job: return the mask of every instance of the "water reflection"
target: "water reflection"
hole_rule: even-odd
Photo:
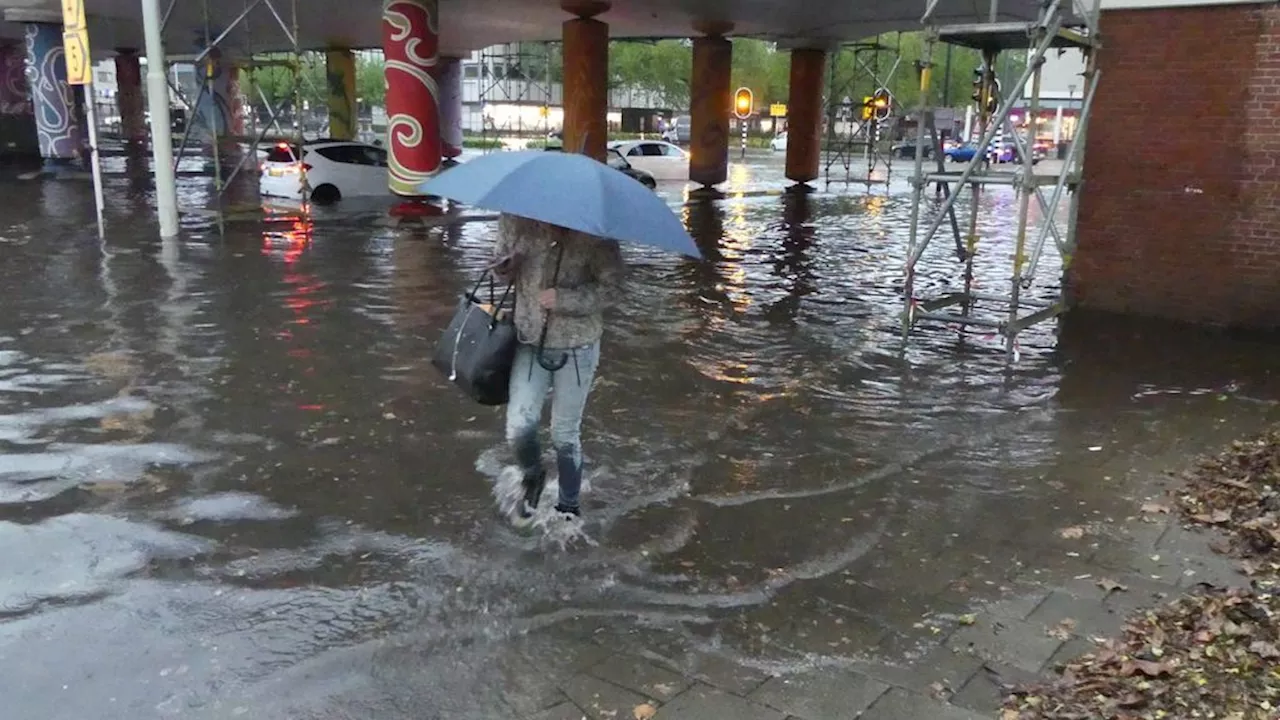
[[[404,708],[445,708],[456,718],[510,716],[510,703],[530,702],[530,674],[492,672],[527,642],[550,664],[581,614],[604,619],[615,632],[660,627],[675,642],[774,669],[900,652],[917,640],[919,618],[981,601],[1001,585],[1072,570],[1044,528],[1067,524],[1072,514],[1120,511],[1131,488],[1123,469],[1276,414],[1275,345],[1082,316],[1027,332],[1022,362],[1008,368],[1003,353],[944,328],[923,328],[905,346],[898,336],[908,200],[900,188],[889,194],[782,193],[781,173],[760,163],[737,170],[722,200],[672,200],[699,244],[705,263],[627,247],[627,296],[610,318],[605,358],[584,429],[591,470],[588,516],[599,547],[552,554],[494,520],[488,484],[504,463],[501,411],[468,404],[428,363],[434,340],[489,256],[495,224],[481,220],[440,228],[390,223],[376,210],[262,211],[231,218],[185,215],[181,242],[157,242],[145,214],[119,211],[105,246],[94,238],[91,197],[74,185],[14,184],[0,223],[0,490],[0,535],[7,549],[0,605],[0,693],[18,703],[14,717],[151,717],[161,710],[306,718],[358,707],[389,718]],[[1007,282],[1011,202],[991,192],[980,281],[990,291]],[[921,288],[944,291],[964,272],[945,241],[921,265]],[[123,181],[110,185],[112,207],[137,208],[138,191]],[[1056,279],[1048,256],[1033,295],[1051,293]],[[184,177],[184,191],[208,200],[208,188]],[[995,562],[1016,547],[1021,565]]]

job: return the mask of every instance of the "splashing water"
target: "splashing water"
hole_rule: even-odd
[[[562,551],[580,543],[594,548],[599,543],[587,533],[581,518],[555,511],[553,502],[541,502],[529,527],[541,533],[542,546],[555,547]],[[506,465],[492,479],[493,485],[492,492],[500,514],[507,519],[513,517],[522,501],[524,492],[520,467],[513,465]],[[554,498],[559,494],[558,481],[554,476],[549,476],[542,498]],[[583,490],[589,490],[589,481],[584,477]]]

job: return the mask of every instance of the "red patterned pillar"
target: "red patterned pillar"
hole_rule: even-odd
[[[143,94],[140,58],[137,50],[129,48],[119,48],[115,60],[117,80],[117,102],[121,120],[121,136],[128,145],[145,146],[148,141],[148,130],[145,117],[145,99]]]
[[[439,170],[442,156],[438,101],[438,85],[433,75],[438,63],[438,0],[383,0],[383,39],[387,88],[385,104],[388,117],[389,187],[397,196],[420,197],[419,186]]]

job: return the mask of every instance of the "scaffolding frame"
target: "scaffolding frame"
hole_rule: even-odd
[[[938,0],[928,0],[922,23],[925,27],[925,47],[918,67],[921,93],[918,118],[928,126],[937,163],[936,170],[924,168],[924,127],[917,132],[910,224],[905,269],[902,332],[905,341],[916,322],[933,321],[958,326],[962,331],[970,326],[984,328],[1002,337],[1008,356],[1018,359],[1017,334],[1032,326],[1057,317],[1066,309],[1063,293],[1050,302],[1030,302],[1021,295],[1030,286],[1047,240],[1052,234],[1062,259],[1062,273],[1068,269],[1073,254],[1085,140],[1098,79],[1097,52],[1100,47],[1099,22],[1102,0],[1066,0],[1081,22],[1068,27],[1068,11],[1063,0],[1041,0],[1034,22],[999,22],[1000,0],[990,0],[987,22],[940,26],[933,17]],[[1050,49],[1077,48],[1085,54],[1084,93],[1077,129],[1058,175],[1035,174],[1032,147],[1016,129],[1012,136],[1019,160],[1015,173],[992,170],[989,152],[978,152],[958,172],[944,169],[930,92],[933,53],[937,43],[955,44],[983,51],[985,71],[980,96],[995,95],[995,67],[1000,51],[1027,50],[1026,66],[1005,97],[1000,97],[993,113],[983,101],[978,110],[979,148],[988,148],[1018,102],[1028,82],[1032,83],[1028,114],[1033,119],[1039,116],[1042,65]],[[973,270],[978,248],[978,217],[983,187],[990,185],[1009,185],[1018,191],[1018,211],[1009,296],[973,292]],[[965,266],[963,290],[924,300],[915,296],[916,268],[945,219],[950,220],[959,259]],[[961,236],[954,205],[967,187],[972,198],[967,236]],[[945,199],[931,218],[925,220],[925,188],[932,184],[944,189]],[[1055,216],[1065,191],[1070,193],[1066,237],[1057,230]],[[1028,243],[1030,202],[1035,197],[1044,217],[1034,237]],[[1003,318],[974,315],[978,303],[1004,305]],[[1043,187],[1053,186],[1051,197],[1044,197]],[[959,312],[943,311],[959,306]]]
[[[494,149],[491,145],[505,134],[523,138],[529,132],[540,132],[542,141],[546,142],[551,132],[550,107],[556,104],[554,96],[555,85],[552,81],[552,49],[556,43],[548,41],[535,43],[505,43],[487,47],[481,50],[478,83],[478,101],[481,108],[481,139],[486,153]],[[526,127],[518,116],[513,127],[510,121],[500,124],[490,124],[483,110],[491,103],[501,103],[522,106],[536,106],[542,109],[540,122]],[[524,68],[531,65],[536,69],[536,63],[542,63],[541,71],[536,78],[525,72]],[[542,51],[531,51],[526,46],[539,46]]]
[[[258,68],[283,67],[290,71],[291,92],[274,104],[266,96],[258,82],[251,82],[268,114],[268,122],[260,130],[257,111],[250,111],[251,126],[249,135],[220,137],[216,121],[206,129],[211,135],[214,181],[217,199],[221,199],[239,174],[258,165],[257,154],[273,127],[283,136],[291,135],[300,153],[305,141],[304,128],[301,119],[303,82],[308,80],[302,71],[303,53],[300,44],[298,0],[244,0],[241,12],[214,37],[209,0],[202,0],[204,44],[190,62],[200,73],[201,82],[194,101],[188,100],[185,93],[175,84],[172,73],[166,73],[171,90],[188,109],[188,118],[174,162],[175,173],[185,154],[196,124],[202,100],[207,96],[217,99],[212,87],[213,65],[208,58],[212,53],[223,49],[227,41],[237,29],[241,29],[246,39],[246,58],[234,61],[234,68],[251,73]],[[253,17],[257,14],[269,13],[268,26],[274,21],[291,47],[282,53],[283,58],[258,59],[253,50]],[[239,141],[249,140],[249,146],[240,156],[236,165],[224,180],[220,145],[223,140]],[[309,211],[310,187],[305,166],[300,157],[294,157],[299,169],[300,183],[299,199],[305,211]],[[285,106],[291,103],[293,108],[293,132],[286,132],[280,122]],[[162,32],[167,25],[178,0],[170,0],[162,21]],[[243,107],[243,98],[224,110],[229,121],[238,104]]]
[[[892,173],[892,152],[884,153],[880,146],[883,125],[889,122],[889,118],[882,121],[872,117],[865,120],[861,118],[863,104],[850,96],[850,92],[857,93],[859,81],[870,80],[872,93],[882,90],[887,92],[901,64],[901,32],[899,32],[897,46],[891,47],[882,43],[879,34],[874,41],[842,44],[829,66],[828,92],[826,113],[827,129],[824,153],[824,177],[827,185],[843,181],[846,185],[860,181],[868,186],[881,183],[888,184]],[[838,73],[839,57],[846,51],[852,52],[853,72],[841,82]],[[852,169],[859,150],[866,169],[865,177],[855,178]],[[892,53],[892,60],[886,73],[881,74],[880,57],[882,53]],[[883,181],[874,178],[874,169],[881,164],[886,168]],[[844,179],[832,178],[832,168],[839,165],[844,169]],[[840,132],[841,122],[853,127],[851,131]],[[872,57],[869,63],[864,57],[868,54]],[[843,100],[850,97],[849,103]]]

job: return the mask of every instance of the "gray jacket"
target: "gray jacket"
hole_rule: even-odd
[[[521,343],[534,344],[538,342],[548,312],[539,305],[538,297],[543,289],[556,288],[557,306],[550,312],[546,348],[567,349],[588,345],[600,340],[603,332],[603,310],[617,300],[622,289],[623,265],[620,251],[616,242],[549,224],[504,213],[500,219],[495,254],[496,260],[512,254],[515,258],[514,273],[516,308],[515,323]]]

